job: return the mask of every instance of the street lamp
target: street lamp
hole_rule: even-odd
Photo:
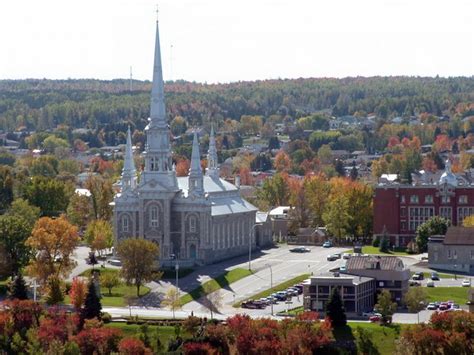
[[[172,260],[175,260],[175,265],[176,277],[176,281],[175,283],[178,295],[179,298],[179,289],[178,284],[179,268],[178,259],[176,255],[175,254],[171,254],[170,256]]]
[[[268,266],[270,270],[270,290],[272,294],[273,292],[273,283],[272,268],[270,264],[266,264],[266,266]],[[272,317],[274,315],[273,304],[273,298],[272,296],[270,303],[271,301],[271,313]]]
[[[252,238],[254,230],[256,227],[262,225],[261,223],[256,223],[250,228],[249,235],[249,257],[248,268],[250,272],[251,270],[251,258],[252,242]]]

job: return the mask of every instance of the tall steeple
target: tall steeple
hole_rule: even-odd
[[[137,180],[135,164],[134,163],[132,145],[131,134],[130,127],[128,127],[125,153],[123,169],[122,170],[122,189],[124,190],[128,188],[134,189],[136,186],[136,180]]]
[[[191,160],[188,181],[189,195],[200,196],[204,195],[203,180],[203,174],[200,159],[200,151],[198,139],[196,130],[194,133]]]
[[[159,32],[159,24],[157,19],[156,26],[155,51],[154,58],[153,81],[152,85],[149,123],[145,129],[147,140],[144,154],[145,158],[145,167],[140,184],[146,184],[153,180],[170,191],[177,191],[177,181],[175,172],[172,167],[172,163],[170,143],[170,135],[167,123],[164,95],[164,88],[161,59]]]
[[[215,141],[213,125],[211,125],[211,131],[209,139],[208,160],[208,167],[207,165],[206,175],[212,177],[219,178],[218,158],[217,155],[216,143]]]

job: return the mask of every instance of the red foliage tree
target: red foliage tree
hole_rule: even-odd
[[[191,342],[183,345],[185,355],[203,355],[216,354],[217,352],[209,343],[205,342],[201,343]]]
[[[125,338],[120,341],[120,342],[118,346],[119,353],[122,355],[145,355],[152,354],[152,351],[146,347],[145,347],[144,343],[140,340],[135,338]]]
[[[69,294],[71,303],[78,312],[82,307],[84,303],[87,293],[87,286],[86,282],[79,278],[75,277],[73,280]]]
[[[45,317],[41,319],[37,332],[37,337],[45,352],[48,350],[50,345],[55,341],[64,344],[71,337],[75,334],[78,328],[79,318],[76,314],[72,315],[68,315],[63,311],[56,309],[51,309]]]
[[[107,328],[91,328],[83,330],[72,339],[78,343],[81,353],[86,354],[95,354],[93,353],[104,354],[119,350],[118,349],[118,343],[122,337],[122,333],[119,329]]]
[[[39,324],[39,319],[43,312],[43,308],[39,303],[29,300],[19,300],[15,299],[15,300],[5,302],[4,305],[10,315],[13,327],[12,333],[19,332],[23,330],[28,329]]]

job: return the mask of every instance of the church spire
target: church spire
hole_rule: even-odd
[[[128,126],[125,152],[124,163],[122,171],[122,187],[125,188],[131,187],[132,189],[136,187],[136,170],[133,157],[133,153],[131,135],[130,127]]]
[[[214,177],[219,177],[218,159],[217,154],[216,143],[215,141],[213,125],[211,125],[211,131],[209,139],[208,161],[208,165],[206,173],[207,176]]]
[[[203,176],[201,164],[200,159],[200,151],[198,138],[196,130],[194,133],[191,160],[189,174],[189,190],[190,194],[195,195],[199,195],[197,196],[203,195],[204,191],[203,184]]]
[[[161,55],[158,18],[156,24],[155,50],[154,57],[154,62],[153,79],[151,96],[150,115],[150,126],[166,126],[165,102],[164,99],[164,86],[162,70]]]

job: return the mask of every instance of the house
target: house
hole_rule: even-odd
[[[275,208],[269,212],[269,216],[272,222],[272,229],[273,233],[279,240],[286,239],[288,232],[289,213],[291,208],[290,206],[280,206]]]
[[[440,235],[430,236],[428,243],[428,262],[430,268],[474,274],[474,228],[470,228],[455,226],[450,226],[444,236]]]
[[[322,245],[327,239],[327,231],[325,227],[321,227],[315,228],[310,227],[306,228],[299,228],[296,236],[288,236],[288,244],[311,245]]]
[[[375,303],[376,285],[376,280],[370,277],[347,275],[336,275],[329,275],[312,277],[303,283],[303,291],[304,309],[310,311],[324,312],[331,295],[333,289],[338,287],[344,306],[347,315],[352,316],[368,311],[372,310]]]
[[[264,247],[269,247],[273,245],[273,239],[272,222],[269,216],[269,213],[258,211],[256,214],[256,245],[261,248]]]
[[[346,263],[346,274],[372,278],[376,280],[376,291],[379,292],[385,289],[389,290],[392,296],[392,299],[398,303],[401,303],[403,296],[409,289],[410,270],[406,268],[403,262],[400,258],[392,256],[353,256]]]

